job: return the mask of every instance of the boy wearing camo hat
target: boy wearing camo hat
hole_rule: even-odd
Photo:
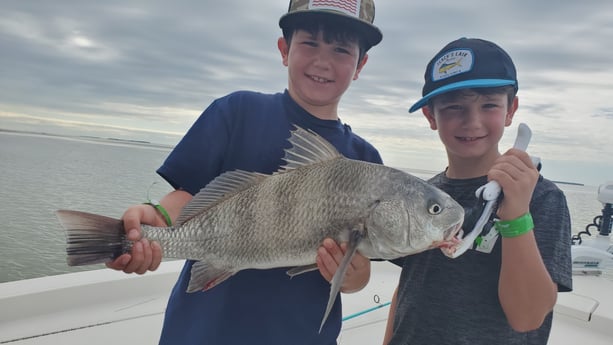
[[[378,151],[339,120],[338,104],[353,80],[357,79],[368,58],[367,51],[382,40],[382,34],[374,24],[374,0],[291,0],[287,14],[281,17],[279,23],[284,35],[277,41],[283,64],[288,69],[288,85],[286,91],[275,94],[265,94],[249,91],[237,91],[216,100],[204,111],[157,171],[164,178],[175,188],[159,202],[174,221],[181,210],[198,191],[223,172],[237,169],[271,174],[283,164],[282,158],[294,125],[313,130],[330,142],[346,157],[382,164]],[[287,269],[247,270],[237,273],[210,290],[194,293],[186,293],[193,261],[187,261],[170,297],[166,311],[160,344],[309,344],[328,345],[335,344],[341,328],[341,305],[338,297],[322,330],[318,332],[330,291],[329,281],[338,267],[344,248],[327,238],[319,250],[317,260],[319,269],[290,278],[286,273]],[[131,253],[118,258],[107,266],[129,273],[135,272],[141,274],[157,268],[161,260],[161,247],[141,240],[135,244]],[[129,238],[137,240],[141,223],[166,227],[166,221],[155,208],[148,205],[134,205],[123,214],[124,225]],[[363,256],[355,255],[340,291],[349,292],[360,290],[368,282],[371,262]]]

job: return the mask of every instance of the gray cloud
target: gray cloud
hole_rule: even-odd
[[[86,130],[106,132],[173,144],[213,99],[239,88],[278,93],[286,86],[286,77],[275,43],[280,34],[278,19],[287,9],[287,0],[165,1],[89,1],[63,0],[50,2],[9,0],[3,2],[0,20],[0,127],[24,128],[34,126],[62,131],[84,130],[80,123],[93,124]],[[440,169],[445,157],[435,132],[430,130],[420,113],[408,114],[407,108],[420,97],[425,64],[446,43],[461,36],[486,38],[497,42],[509,52],[517,65],[520,82],[520,108],[517,121],[527,121],[534,129],[534,150],[563,162],[566,156],[582,157],[613,156],[610,134],[602,134],[612,117],[613,71],[610,55],[613,39],[613,4],[608,0],[593,0],[588,3],[567,0],[552,2],[528,0],[497,2],[482,0],[424,2],[396,0],[378,0],[375,22],[384,33],[384,41],[369,52],[370,60],[341,103],[341,118],[379,148],[387,162],[394,165],[406,165],[403,159],[424,164],[424,169]],[[578,177],[553,176],[559,179],[574,179]],[[121,126],[139,131],[120,131]],[[569,143],[576,152],[569,155]],[[506,146],[513,138],[505,138]]]

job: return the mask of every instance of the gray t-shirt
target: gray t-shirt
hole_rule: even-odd
[[[394,321],[394,334],[389,345],[448,345],[489,345],[493,344],[506,345],[546,344],[551,327],[552,313],[547,316],[539,330],[523,333],[516,332],[509,326],[498,299],[498,283],[501,261],[501,240],[498,236],[490,253],[470,249],[456,260],[444,256],[440,250],[431,250],[394,261],[403,268],[399,283],[397,306]],[[556,185],[541,176],[534,191],[530,207],[535,226],[534,233],[544,263],[553,281],[557,283],[559,292],[572,290],[570,243],[571,239],[570,218],[565,196]],[[459,180],[449,179],[442,172],[429,181],[449,194],[467,210],[467,217],[472,216],[469,210],[477,208],[478,200],[475,196],[475,190],[487,182],[486,177]]]

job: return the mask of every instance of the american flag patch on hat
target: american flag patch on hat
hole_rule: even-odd
[[[360,8],[360,3],[356,0],[310,0],[309,9],[316,9],[333,10],[346,13],[347,14],[359,18]]]
[[[288,12],[279,19],[279,26],[283,29],[290,28],[292,24],[296,22],[297,18],[304,20],[310,18],[327,21],[342,20],[342,24],[362,35],[367,42],[368,49],[382,41],[382,35],[379,29],[373,25],[375,10],[374,0],[290,0]]]

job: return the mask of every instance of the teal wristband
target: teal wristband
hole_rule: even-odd
[[[515,219],[507,221],[495,221],[495,228],[503,238],[511,238],[519,236],[529,232],[529,231],[533,230],[534,226],[533,220],[531,215],[529,212]]]
[[[158,203],[158,202],[149,200],[151,201],[149,201],[144,203],[144,204],[153,206],[163,217],[165,221],[168,226],[172,226],[172,221],[168,213],[163,206]]]

